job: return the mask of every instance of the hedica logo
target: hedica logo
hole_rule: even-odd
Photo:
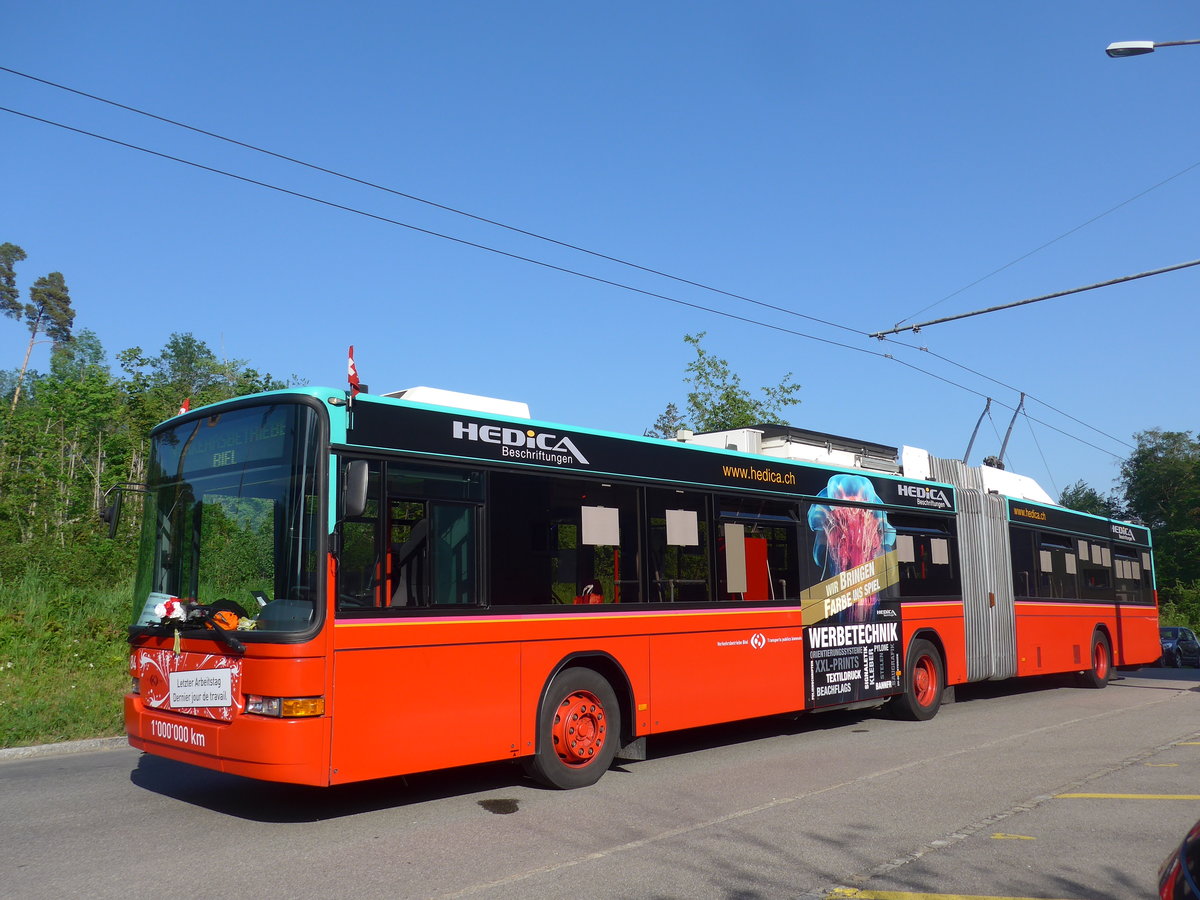
[[[545,432],[493,425],[456,421],[452,422],[452,435],[454,439],[498,445],[504,458],[536,462],[547,462],[559,465],[576,463],[589,466],[588,460],[568,437]]]
[[[950,508],[951,504],[945,492],[941,489],[906,483],[898,483],[897,488],[899,496],[915,500],[918,506],[942,508]]]
[[[1119,540],[1130,542],[1136,542],[1136,537],[1132,528],[1126,525],[1115,523],[1111,523],[1111,530],[1114,537]]]

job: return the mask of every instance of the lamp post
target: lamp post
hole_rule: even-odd
[[[1151,53],[1160,47],[1200,44],[1200,40],[1186,40],[1182,41],[1159,42],[1149,41],[1127,41],[1111,43],[1106,49],[1108,57],[1119,58],[1140,55]]]

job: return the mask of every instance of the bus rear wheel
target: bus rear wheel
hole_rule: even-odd
[[[1084,686],[1091,688],[1104,688],[1112,676],[1112,659],[1111,648],[1107,637],[1100,630],[1093,633],[1090,645],[1090,668],[1081,673],[1081,679]]]
[[[615,693],[606,679],[589,668],[570,668],[561,672],[552,681],[539,714],[535,754],[522,760],[527,774],[544,785],[560,789],[573,789],[595,784],[610,766],[617,750],[620,737],[620,712]]]
[[[925,721],[935,716],[941,705],[944,686],[944,676],[941,658],[937,650],[929,641],[918,639],[911,644],[905,659],[904,682],[904,692],[892,698],[888,707],[895,717],[916,721]]]

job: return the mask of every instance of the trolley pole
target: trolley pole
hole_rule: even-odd
[[[1023,408],[1025,397],[1025,393],[1021,391],[1019,403],[1009,424],[999,455],[999,461],[1003,464],[1007,446],[1016,420]]]

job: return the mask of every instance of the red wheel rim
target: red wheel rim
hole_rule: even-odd
[[[927,707],[933,704],[936,697],[938,684],[936,669],[932,659],[927,656],[923,656],[916,663],[913,673],[913,690],[917,704],[922,707]]]
[[[602,750],[606,737],[606,716],[603,706],[595,695],[587,691],[580,690],[572,693],[563,700],[555,713],[551,732],[556,754],[565,765],[578,768],[589,765]]]
[[[1098,678],[1102,680],[1108,679],[1109,671],[1109,661],[1107,645],[1104,641],[1099,640],[1094,644],[1093,653],[1093,668]]]

